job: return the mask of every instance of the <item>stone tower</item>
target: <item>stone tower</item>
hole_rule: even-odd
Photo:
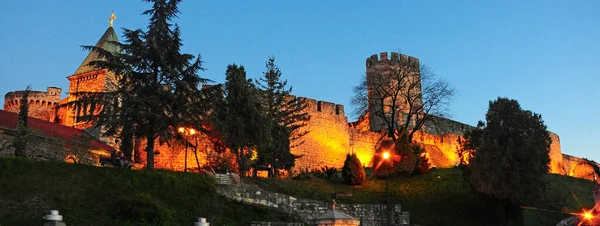
[[[106,92],[114,89],[116,83],[116,79],[114,74],[108,70],[95,68],[87,64],[93,61],[104,60],[98,53],[91,51],[72,76],[67,77],[70,82],[67,99],[60,102],[66,103],[74,101],[79,98],[75,95],[80,92]],[[80,121],[77,117],[83,114],[80,109],[76,109],[72,107],[68,107],[59,109],[59,113],[62,117],[59,118],[61,124],[81,129],[89,128],[92,125]],[[112,42],[118,42],[118,38],[112,26],[110,26],[94,46],[115,53],[119,51],[118,46]]]
[[[46,92],[42,91],[30,91],[28,99],[28,116],[48,121],[54,121],[56,114],[55,108],[57,107],[59,100],[60,102],[61,89],[56,87],[47,87]],[[11,112],[19,113],[20,109],[20,105],[21,99],[25,91],[23,90],[8,92],[5,96],[4,109]]]
[[[369,117],[371,131],[382,131],[387,127],[384,119],[380,116],[385,115],[391,119],[391,106],[395,104],[396,114],[395,121],[398,123],[402,122],[404,113],[408,112],[409,106],[407,101],[407,97],[414,98],[411,102],[415,105],[422,105],[421,94],[420,71],[420,64],[418,58],[392,52],[389,59],[387,52],[383,52],[378,55],[374,54],[366,60],[366,77],[368,93]]]

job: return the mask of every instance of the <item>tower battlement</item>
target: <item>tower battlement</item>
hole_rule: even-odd
[[[62,89],[55,87],[47,87],[47,91],[29,91],[28,99],[27,101],[29,105],[29,112],[30,116],[44,120],[50,121],[54,116],[54,108],[57,107],[60,97]],[[20,103],[22,98],[26,91],[22,90],[10,92],[5,95],[4,109],[8,111],[18,113],[20,109]]]
[[[371,55],[370,57],[366,59],[366,68],[368,69],[376,65],[383,63],[390,63],[402,65],[409,65],[418,66],[419,64],[419,60],[418,58],[402,54],[400,54],[396,52],[390,52],[389,56],[390,56],[388,59],[388,52],[381,52],[379,55],[375,54]]]
[[[321,112],[322,114],[331,115],[336,115],[345,117],[344,106],[341,104],[336,104],[331,102],[323,101],[305,97],[298,97],[298,100],[301,101],[305,102],[307,106],[306,109],[309,113],[314,112]]]

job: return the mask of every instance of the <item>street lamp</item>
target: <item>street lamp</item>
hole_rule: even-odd
[[[386,204],[387,216],[387,225],[390,225],[390,198],[389,189],[388,170],[388,165],[389,161],[388,161],[390,157],[390,153],[388,151],[384,151],[382,155],[384,161],[386,174]]]
[[[185,136],[191,135],[195,135],[196,134],[196,130],[192,128],[188,129],[187,129],[184,127],[179,127],[178,130],[179,133]],[[188,144],[189,143],[186,138],[185,140],[185,144],[186,146],[185,151],[184,168],[184,172],[187,172],[187,168]]]

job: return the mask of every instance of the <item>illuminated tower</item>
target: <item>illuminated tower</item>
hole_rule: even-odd
[[[91,51],[73,75],[67,77],[70,81],[68,97],[63,102],[69,102],[77,100],[79,98],[75,95],[79,92],[104,92],[113,90],[116,83],[114,74],[106,69],[99,69],[88,65],[91,61],[103,60],[98,53]],[[61,124],[81,129],[85,129],[91,127],[91,124],[80,121],[78,116],[82,115],[81,109],[69,107],[67,108],[59,109],[59,115],[63,116],[59,118]],[[113,20],[116,18],[113,13],[110,19],[110,26],[94,46],[115,53],[119,51],[118,46],[112,42],[118,42],[118,38],[112,26]]]
[[[421,95],[420,72],[420,66],[418,58],[403,55],[392,51],[390,59],[387,52],[382,52],[379,56],[375,54],[366,59],[366,67],[367,71],[366,75],[368,94],[368,103],[370,111],[369,119],[371,131],[381,131],[387,128],[384,119],[380,116],[384,114],[391,119],[392,104],[395,104],[396,114],[394,121],[399,124],[403,120],[402,116],[408,111],[409,107],[406,97],[415,98],[411,102],[415,105],[422,105]]]

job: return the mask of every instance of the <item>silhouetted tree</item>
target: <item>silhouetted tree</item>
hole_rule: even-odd
[[[17,132],[17,136],[14,138],[13,145],[15,149],[15,156],[22,157],[26,157],[27,142],[28,132],[28,114],[29,108],[28,103],[28,99],[31,89],[29,84],[21,97],[20,103],[20,107],[18,117]]]
[[[243,174],[251,167],[249,161],[257,146],[269,143],[268,129],[270,128],[266,119],[263,108],[259,99],[258,89],[253,85],[252,81],[246,78],[245,67],[234,65],[228,65],[226,73],[226,81],[224,86],[222,99],[217,101],[212,117],[215,128],[220,134],[224,142],[231,151],[236,154],[240,172]]]
[[[413,145],[409,142],[408,138],[408,134],[405,130],[401,129],[395,145],[395,151],[399,158],[399,161],[394,161],[394,167],[398,173],[402,176],[411,176],[415,170],[417,166],[418,157],[415,153]]]
[[[199,56],[181,53],[180,47],[182,46],[179,26],[172,23],[172,19],[176,17],[179,11],[177,6],[180,0],[145,0],[153,4],[152,8],[142,14],[150,16],[148,31],[123,29],[125,41],[121,43],[110,43],[118,47],[118,52],[103,49],[91,46],[83,47],[100,55],[104,60],[91,62],[90,65],[99,68],[107,69],[116,75],[115,89],[100,93],[96,92],[76,93],[79,98],[72,105],[85,109],[82,120],[93,123],[106,129],[106,135],[120,134],[122,130],[126,132],[122,138],[127,139],[128,131],[134,131],[135,136],[145,138],[147,142],[146,150],[147,154],[147,168],[154,168],[154,147],[156,139],[166,141],[177,136],[177,128],[182,125],[187,125],[191,122],[202,123],[207,111],[199,86],[208,81],[198,76],[197,72],[204,70],[201,66],[202,62]],[[199,130],[203,128],[199,125],[192,125]]]
[[[287,81],[281,79],[281,70],[276,66],[274,57],[270,57],[266,63],[266,70],[260,80],[256,82],[257,87],[261,89],[260,95],[262,103],[264,107],[266,120],[270,122],[266,125],[270,126],[268,134],[270,137],[264,145],[259,146],[258,153],[258,162],[261,164],[268,164],[277,169],[291,169],[295,163],[295,159],[299,157],[291,153],[290,149],[294,142],[309,132],[305,130],[303,131],[299,130],[305,126],[305,122],[308,117],[305,111],[307,105],[296,98],[291,96],[292,88],[286,88]],[[301,142],[297,142],[295,145],[301,144]]]
[[[543,121],[541,115],[521,109],[519,103],[515,100],[504,98],[499,98],[494,101],[490,101],[485,123],[480,122],[473,132],[467,135],[467,146],[475,150],[469,164],[470,180],[473,185],[479,192],[489,195],[501,203],[506,216],[506,224],[523,224],[523,218],[520,206],[526,204],[531,204],[539,198],[545,187],[542,177],[548,173],[550,160],[548,152],[550,147],[551,139],[546,126]]]
[[[398,136],[399,128],[405,128],[408,133],[408,139],[411,143],[415,132],[421,130],[426,123],[431,122],[437,117],[447,116],[449,103],[456,91],[444,80],[440,78],[427,67],[412,63],[389,60],[382,60],[378,65],[368,68],[367,76],[363,76],[359,84],[353,88],[354,94],[351,103],[355,108],[354,113],[359,116],[367,113],[372,117],[382,120],[389,137],[395,141]]]

